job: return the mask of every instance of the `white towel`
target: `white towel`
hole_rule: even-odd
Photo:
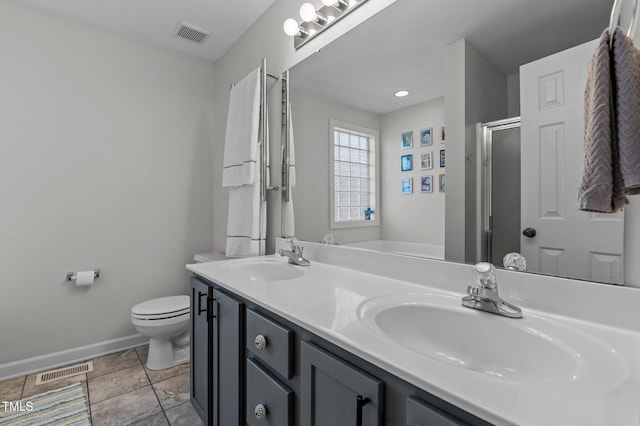
[[[260,103],[260,69],[258,68],[251,73],[231,89],[225,139],[225,146],[223,168],[223,187],[230,187],[254,184],[257,172],[259,125]]]
[[[238,257],[257,256],[265,253],[266,209],[266,203],[260,201],[260,184],[255,184],[231,188],[229,191],[229,203],[226,246],[225,254],[230,257]]]
[[[265,253],[266,223],[266,202],[261,201],[261,176],[259,172],[262,159],[258,148],[261,144],[259,140],[260,116],[260,69],[253,72],[233,88],[231,95],[225,146],[225,168],[223,174],[223,187],[230,186],[227,228],[226,255],[232,257],[258,256]],[[267,163],[267,181],[269,176]]]
[[[296,185],[295,162],[294,137],[291,114],[291,108],[289,103],[288,117],[289,121],[288,123],[289,139],[288,151],[289,155],[289,179],[287,191],[289,197],[289,201],[283,201],[282,212],[282,236],[286,238],[295,236],[295,226],[292,193],[292,188]],[[283,158],[283,168],[288,166],[284,162],[286,162],[286,158]]]

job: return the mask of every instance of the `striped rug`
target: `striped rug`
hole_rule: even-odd
[[[12,407],[7,403],[0,404],[0,426],[42,426],[46,425],[57,426],[91,426],[84,393],[80,382],[69,386],[44,393],[19,401],[14,401]]]

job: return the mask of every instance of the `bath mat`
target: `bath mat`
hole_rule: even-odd
[[[0,404],[0,426],[42,426],[46,425],[55,426],[91,426],[85,397],[82,386],[79,382],[69,386],[47,392],[17,401],[13,401],[11,405],[7,404]]]

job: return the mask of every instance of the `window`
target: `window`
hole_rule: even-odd
[[[330,124],[331,144],[331,168],[330,172],[331,178],[330,194],[331,198],[331,229],[366,226],[377,226],[379,222],[379,214],[376,203],[378,198],[376,162],[377,157],[378,132],[352,125],[331,120]]]

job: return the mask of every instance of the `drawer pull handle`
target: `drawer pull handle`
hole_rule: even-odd
[[[255,415],[257,419],[263,419],[266,417],[267,413],[267,407],[262,404],[257,404],[254,410]]]
[[[202,296],[208,296],[208,294],[206,291],[205,293],[198,291],[198,310],[197,312],[199,316],[202,313],[206,313],[207,311],[207,305],[205,302],[205,307],[203,310],[202,305]]]
[[[262,335],[259,335],[255,337],[254,343],[255,347],[259,350],[264,350],[267,345],[267,341],[266,337]]]
[[[359,394],[356,398],[356,426],[362,426],[363,417],[362,415],[363,407],[370,402],[370,398],[364,398],[360,395]]]

